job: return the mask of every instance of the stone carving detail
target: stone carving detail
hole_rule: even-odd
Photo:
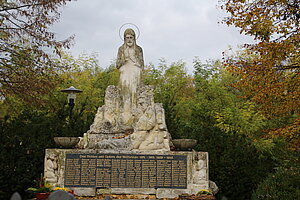
[[[58,165],[57,163],[58,157],[54,152],[50,152],[50,153],[46,155],[45,168],[45,177],[48,182],[53,184],[57,183],[58,179]]]
[[[119,90],[120,89],[115,86],[111,85],[107,87],[105,95],[105,105],[101,107],[99,107],[93,123],[90,128],[89,133],[93,134],[106,133],[114,133],[121,132],[122,127],[120,127],[121,120],[118,115],[120,112],[120,104],[121,100],[120,97]]]
[[[203,153],[199,153],[195,155],[195,163],[193,171],[194,171],[193,176],[193,183],[196,184],[200,184],[206,181],[208,181],[207,173],[208,167],[207,159],[207,155]]]
[[[153,129],[156,121],[154,103],[153,92],[154,88],[151,86],[143,86],[145,87],[141,87],[139,92],[138,95],[136,114],[137,121],[135,125],[135,131],[149,131]]]
[[[154,90],[153,86],[143,84],[141,80],[141,75],[144,65],[142,48],[136,44],[135,33],[131,28],[124,31],[124,44],[119,48],[117,61],[116,65],[120,73],[120,80],[118,86],[108,86],[105,95],[105,105],[99,107],[93,123],[89,131],[85,134],[86,138],[86,144],[81,145],[87,148],[94,149],[123,149],[130,150],[134,149],[139,150],[170,150],[170,135],[166,128],[164,111],[162,104],[154,103]]]

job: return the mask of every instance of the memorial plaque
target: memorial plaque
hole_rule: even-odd
[[[183,155],[151,155],[129,154],[66,154],[65,186],[66,187],[86,187],[109,188],[164,188],[187,189],[187,156]]]

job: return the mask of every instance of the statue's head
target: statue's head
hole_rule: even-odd
[[[124,41],[127,46],[131,47],[135,45],[135,39],[136,41],[135,34],[134,30],[129,28],[130,29],[126,29],[124,33]]]

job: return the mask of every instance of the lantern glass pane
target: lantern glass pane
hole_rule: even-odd
[[[71,93],[69,94],[68,95],[68,102],[73,101],[75,104],[76,94],[75,93]],[[71,99],[72,99],[72,100],[71,101]]]

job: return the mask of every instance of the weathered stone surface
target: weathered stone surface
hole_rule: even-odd
[[[197,140],[193,139],[173,139],[172,142],[176,149],[176,150],[183,151],[190,150],[194,149],[194,148],[197,144]]]
[[[75,188],[69,188],[72,189],[74,191],[75,195],[80,196],[95,196],[96,194],[96,188],[83,188],[75,187],[77,188],[73,187]]]
[[[196,194],[202,189],[207,189],[205,190],[209,189],[208,184],[207,182],[203,182],[202,184],[193,184],[188,188],[190,188],[190,192],[192,192],[189,194]]]
[[[200,184],[208,181],[208,175],[207,177],[208,171],[208,160],[207,158],[208,156],[206,152],[199,152],[194,158],[194,167],[193,172],[194,170],[193,177],[193,183],[196,184]]]
[[[58,190],[53,192],[49,195],[48,200],[76,200],[74,196],[71,194],[65,191],[61,190]]]
[[[144,139],[141,143],[138,148],[138,149],[143,150],[164,150],[169,151],[170,149],[169,139],[168,135],[169,136],[167,131],[154,131],[154,130],[145,135]]]
[[[112,192],[110,188],[106,188],[108,189],[97,189],[96,192],[97,195],[105,195],[112,194]]]
[[[57,145],[62,148],[72,148],[76,146],[80,140],[80,138],[76,137],[54,137],[54,140],[56,144]]]
[[[62,174],[64,171],[64,167],[63,169],[64,163],[61,162],[64,162],[63,152],[58,149],[54,149],[48,150],[46,149],[45,155],[44,166],[44,174],[47,181],[48,182],[53,185],[55,186],[62,185],[63,177],[62,178]]]
[[[11,200],[22,200],[22,199],[19,193],[18,192],[14,192],[10,199]]]
[[[169,191],[165,191],[161,188],[110,188],[112,194],[155,194],[159,195],[161,198],[173,198],[174,195],[178,195],[180,193],[196,194],[200,189],[208,189],[208,179],[209,181],[208,172],[208,156],[207,152],[184,152],[156,150],[147,151],[137,150],[115,150],[103,149],[105,150],[97,149],[47,149],[46,154],[45,163],[47,162],[47,158],[50,158],[57,163],[57,166],[54,173],[57,181],[54,185],[60,187],[64,187],[65,180],[66,154],[114,154],[121,155],[119,154],[154,155],[187,155],[187,175],[186,179],[187,183],[187,189],[164,189]],[[71,187],[70,189],[74,190],[76,195],[83,196],[94,196],[96,192],[96,188]],[[46,164],[45,165],[45,172],[49,170]],[[201,177],[198,181],[197,177]],[[47,176],[46,178],[47,182],[48,180]],[[166,195],[165,197],[162,195]]]
[[[219,190],[219,189],[215,182],[214,182],[210,180],[209,181],[209,188],[215,196],[218,192]]]
[[[191,194],[191,190],[189,189],[166,189],[158,188],[156,192],[156,198],[173,198],[177,197],[182,194]]]
[[[92,134],[108,134],[121,133],[125,131],[125,127],[122,126],[122,120],[120,115],[121,113],[121,100],[119,88],[115,86],[111,85],[107,87],[105,95],[105,105],[101,107],[99,107],[97,112],[93,123],[90,128],[89,133]]]
[[[112,188],[111,190],[112,194],[156,194],[156,189],[152,188],[124,188],[126,189],[122,188]]]
[[[49,183],[56,183],[58,181],[57,170],[58,169],[57,162],[57,154],[56,156],[55,152],[50,152],[46,158],[45,169],[45,174],[44,174],[47,179]]]
[[[164,110],[161,103],[154,103],[153,90],[153,86],[146,86],[140,87],[137,97],[137,107],[132,110],[133,115],[131,124],[123,121],[123,114],[122,103],[120,99],[119,90],[116,86],[109,86],[106,92],[105,105],[99,108],[94,120],[94,121],[89,130],[81,140],[79,147],[83,147],[91,149],[120,149],[129,150],[133,149],[146,150],[170,150],[170,141],[171,137],[166,127]]]
[[[119,85],[121,89],[122,107],[123,111],[122,115],[125,124],[130,124],[133,122],[134,114],[134,109],[136,108],[137,100],[137,93],[139,88],[141,84],[141,73],[143,69],[144,65],[143,54],[142,48],[136,44],[135,32],[131,29],[126,29],[124,33],[124,44],[119,48],[118,52],[117,61],[116,65],[119,70],[120,74],[120,80]]]

